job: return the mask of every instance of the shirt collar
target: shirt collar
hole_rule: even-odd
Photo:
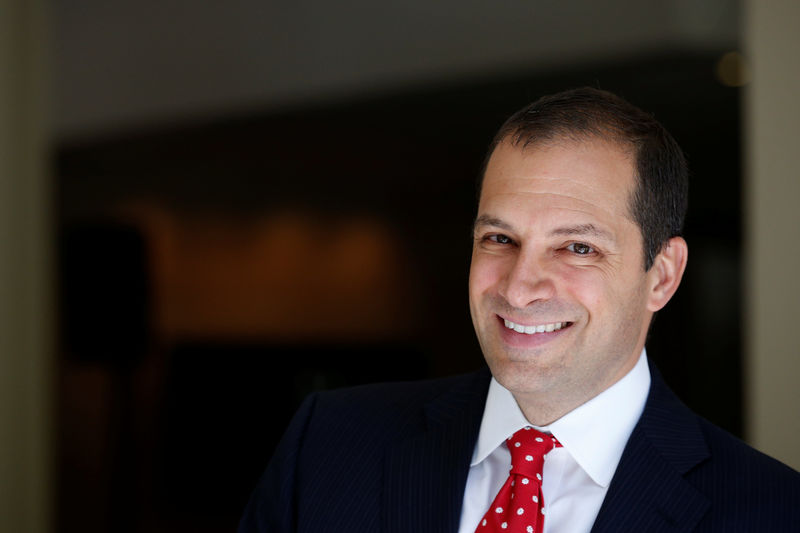
[[[651,380],[644,348],[635,366],[622,378],[606,390],[546,427],[533,426],[542,431],[552,433],[584,471],[599,485],[605,487],[609,485],[626,444],[644,408]],[[512,434],[523,427],[530,425],[510,392],[492,378],[477,442],[473,454],[471,466],[477,465],[486,458]]]

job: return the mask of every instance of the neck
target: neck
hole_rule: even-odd
[[[525,417],[532,425],[540,427],[546,426],[554,422],[581,405],[590,399],[573,403],[566,403],[562,401],[548,401],[548,399],[542,398],[535,399],[525,395],[512,394]]]
[[[639,360],[638,356],[632,359],[615,374],[613,378],[607,381],[599,381],[592,386],[567,386],[560,390],[552,390],[531,392],[521,391],[510,391],[525,417],[533,425],[541,427],[549,425],[600,394],[612,386],[629,373]]]

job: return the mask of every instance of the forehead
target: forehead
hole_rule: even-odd
[[[482,187],[479,211],[485,213],[501,206],[505,209],[516,207],[538,210],[546,209],[589,214],[603,218],[622,218],[630,220],[629,200],[635,183],[634,160],[632,154],[617,144],[597,139],[580,140],[567,140],[536,144],[525,147],[515,146],[507,141],[501,142],[493,152],[487,166]]]

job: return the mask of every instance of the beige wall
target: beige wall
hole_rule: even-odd
[[[44,135],[45,97],[44,63],[45,36],[44,2],[36,0],[0,0],[0,532],[42,533],[50,530],[51,518],[50,509],[51,469],[49,400],[52,388],[50,377],[50,315],[52,311],[49,275],[48,183],[45,178],[46,142]]]
[[[746,52],[752,63],[753,80],[747,91],[745,109],[746,176],[745,180],[746,238],[746,287],[743,326],[746,348],[745,369],[747,438],[753,445],[798,469],[800,465],[800,339],[797,322],[800,309],[800,162],[800,106],[797,101],[800,94],[800,34],[796,31],[800,16],[800,4],[795,0],[747,0],[744,11]]]

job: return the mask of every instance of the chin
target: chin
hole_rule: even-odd
[[[555,377],[552,368],[543,366],[529,358],[517,359],[508,356],[507,358],[486,360],[495,379],[507,389],[514,393],[535,393],[550,388]]]

